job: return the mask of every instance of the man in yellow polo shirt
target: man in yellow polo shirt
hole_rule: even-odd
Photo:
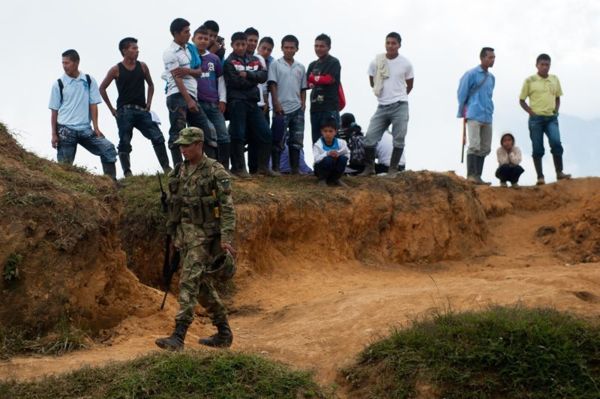
[[[532,155],[537,175],[537,185],[545,184],[542,166],[542,158],[544,154],[544,133],[547,135],[556,171],[557,180],[570,179],[571,175],[563,173],[563,148],[561,144],[558,120],[558,113],[560,105],[560,97],[563,93],[558,78],[554,75],[549,74],[551,59],[548,54],[540,54],[536,59],[537,74],[530,76],[525,80],[520,96],[520,105],[529,115],[529,128],[533,151]],[[529,96],[529,105],[525,101]]]

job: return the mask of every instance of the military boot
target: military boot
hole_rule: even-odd
[[[174,167],[179,164],[183,162],[183,157],[179,148],[179,145],[172,145],[174,146],[170,149],[172,161],[173,161],[173,165]]]
[[[537,158],[533,158],[534,166],[536,171],[537,177],[536,185],[544,185],[545,181],[543,172],[542,159],[541,157],[535,157]]]
[[[272,177],[280,176],[280,173],[276,171],[269,168],[269,160],[271,155],[271,151],[272,145],[270,144],[261,144],[258,149],[258,155],[257,174],[265,176]]]
[[[391,157],[390,164],[387,175],[384,177],[389,178],[394,178],[398,175],[399,171],[398,166],[403,152],[403,148],[395,148],[394,146],[393,151]]]
[[[289,161],[291,170],[291,174],[295,175],[299,175],[299,170],[300,150],[298,149],[289,147]]]
[[[183,350],[184,346],[184,342],[188,327],[189,326],[180,322],[177,322],[174,332],[168,337],[162,338],[158,338],[155,342],[158,347],[168,350],[172,351],[176,351]]]
[[[213,347],[221,347],[223,348],[231,346],[233,339],[233,335],[231,330],[227,321],[221,322],[216,325],[218,332],[208,338],[201,338],[199,341],[200,344]]]
[[[367,177],[376,174],[375,169],[375,147],[364,147],[365,153],[365,169],[357,176],[361,177]]]
[[[114,182],[115,180],[116,182],[116,166],[115,162],[109,163],[104,163],[103,161],[102,166],[104,175],[110,176]]]
[[[130,157],[129,153],[119,153],[119,158],[123,172],[124,176],[127,177],[133,176],[130,167]]]
[[[246,178],[250,177],[250,176],[246,168],[246,164],[244,156],[244,143],[239,140],[233,140],[231,143],[231,173],[241,178]]]
[[[557,180],[570,179],[571,175],[563,172],[563,162],[562,155],[559,155],[553,154],[553,160],[554,162],[557,179]]]
[[[206,145],[204,147],[204,152],[207,157],[213,159],[217,160],[218,159],[217,148],[212,146],[208,143],[206,143]]]
[[[230,148],[230,143],[222,143],[218,144],[218,162],[221,163],[226,170],[229,170]]]
[[[167,173],[171,171],[172,170],[170,166],[165,144],[164,143],[162,144],[158,144],[153,146],[154,151],[157,158],[163,170],[163,172]]]

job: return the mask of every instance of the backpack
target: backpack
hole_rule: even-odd
[[[364,136],[357,134],[351,137],[348,141],[348,147],[350,151],[350,156],[349,167],[354,169],[365,165],[365,159]]]
[[[64,84],[61,78],[60,78],[58,79],[57,79],[60,95],[60,99],[61,105],[63,102],[63,96]],[[85,73],[87,83],[88,85],[88,89],[91,93],[91,79],[90,75],[86,74]]]

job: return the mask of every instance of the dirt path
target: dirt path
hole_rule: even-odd
[[[550,306],[588,316],[600,316],[600,302],[592,299],[600,296],[600,263],[568,264],[561,260],[534,236],[538,228],[569,214],[569,209],[540,212],[517,212],[489,220],[490,230],[489,245],[482,251],[463,261],[442,262],[428,265],[390,265],[371,267],[354,262],[338,264],[318,264],[292,261],[273,265],[273,272],[253,275],[246,279],[235,299],[231,323],[235,334],[234,350],[260,353],[300,368],[314,369],[319,381],[326,384],[334,382],[338,369],[351,362],[365,345],[388,332],[390,328],[403,325],[432,311],[480,309],[492,304],[511,304],[520,303],[530,306]],[[100,365],[111,361],[126,360],[155,350],[154,339],[170,331],[177,304],[172,297],[165,311],[143,318],[129,318],[119,326],[110,345],[100,345],[60,357],[19,357],[0,363],[0,378],[31,379],[42,374],[67,372],[88,365]],[[200,318],[192,327],[186,343],[188,348],[200,349],[197,339],[213,332],[206,318]],[[161,295],[157,292],[157,304]]]

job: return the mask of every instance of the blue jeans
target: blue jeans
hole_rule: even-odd
[[[228,105],[228,112],[230,116],[229,131],[231,141],[236,140],[246,143],[246,130],[250,131],[254,137],[249,138],[261,143],[271,145],[272,141],[271,131],[265,118],[263,111],[254,103],[250,101],[236,100],[232,100]]]
[[[371,118],[364,142],[364,146],[374,148],[381,139],[387,128],[392,124],[393,148],[404,148],[409,116],[409,109],[408,102],[404,101],[400,101],[395,103],[387,105],[379,105],[375,113]]]
[[[199,101],[200,106],[213,126],[216,132],[216,140],[219,144],[223,144],[230,143],[230,138],[229,134],[227,130],[226,123],[223,113],[221,113],[218,107],[218,103],[212,103],[204,101]]]
[[[168,145],[170,149],[174,149],[174,143],[179,137],[179,132],[187,126],[197,127],[203,130],[205,138],[205,144],[216,148],[216,133],[214,127],[210,123],[202,108],[199,105],[199,112],[191,112],[188,108],[185,100],[179,92],[168,96],[166,100],[169,116],[170,124]]]
[[[328,119],[332,118],[336,120],[336,126],[337,124],[336,131],[340,124],[340,116],[338,111],[326,111],[322,112],[310,112],[311,118],[311,123],[312,139],[313,145],[321,136],[321,131],[320,127],[323,122]]]
[[[563,148],[561,144],[559,127],[557,115],[549,116],[543,116],[537,115],[535,116],[530,116],[528,124],[529,124],[530,138],[531,138],[533,151],[532,156],[534,158],[542,158],[545,152],[543,137],[545,133],[547,135],[552,154],[562,156],[563,152]]]
[[[282,151],[286,144],[290,148],[298,149],[299,150],[303,149],[305,123],[304,112],[301,107],[299,109],[283,115],[283,128],[284,132],[281,140],[277,142],[274,142],[274,147],[279,150]],[[275,124],[275,119],[277,115],[273,114],[273,124]]]
[[[58,125],[58,135],[59,139],[57,149],[57,159],[59,163],[73,164],[75,157],[78,143],[80,144],[90,152],[95,155],[100,156],[102,163],[115,163],[117,155],[114,145],[109,140],[104,137],[97,137],[94,131],[90,128],[83,130],[74,130],[67,127]]]
[[[153,146],[163,145],[165,141],[162,132],[156,123],[152,121],[152,116],[149,112],[134,108],[129,108],[121,107],[117,112],[116,119],[119,132],[119,143],[117,147],[119,153],[129,153],[132,151],[131,142],[134,128],[138,129],[144,137],[150,140]]]
[[[325,180],[328,182],[332,182],[338,180],[343,174],[349,159],[345,156],[340,156],[335,158],[328,156],[322,160],[314,165],[314,171],[319,180]]]

